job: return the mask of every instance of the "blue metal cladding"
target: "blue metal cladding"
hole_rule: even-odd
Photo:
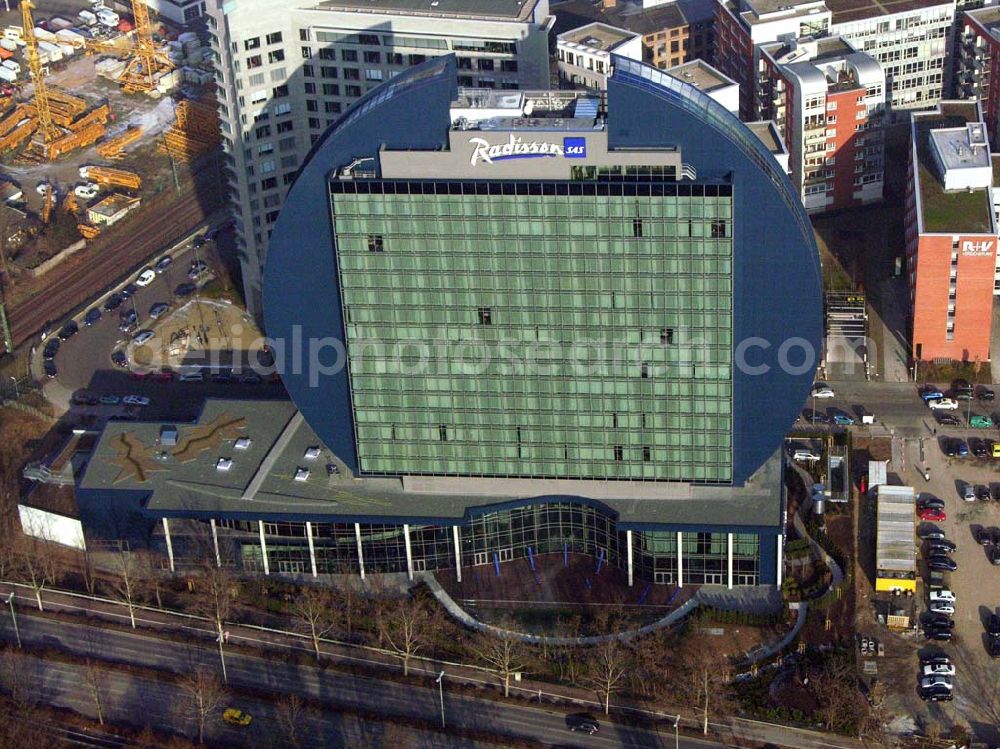
[[[449,106],[457,90],[453,56],[435,59],[404,72],[361,98],[325,132],[309,153],[287,197],[271,236],[264,275],[265,327],[268,337],[274,341],[274,350],[288,393],[318,436],[355,474],[358,470],[348,373],[343,360],[346,336],[342,316],[327,184],[329,178],[356,158],[375,157],[382,146],[389,143],[395,149],[435,150],[446,146],[449,126]]]
[[[613,55],[614,72],[608,82],[608,110],[609,148],[679,148],[684,162],[694,166],[700,179],[728,178],[734,186],[733,341],[733,484],[743,484],[778,447],[809,393],[821,351],[822,319],[822,279],[814,233],[807,215],[790,182],[766,147],[731,113],[704,93],[647,65]]]

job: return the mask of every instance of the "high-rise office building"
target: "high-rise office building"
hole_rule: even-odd
[[[371,92],[329,130],[303,167],[276,225],[265,275],[265,318],[291,402],[209,401],[196,424],[109,424],[78,492],[82,515],[100,517],[108,506],[130,507],[150,520],[173,565],[206,552],[264,572],[310,573],[435,570],[458,577],[486,564],[494,575],[506,561],[549,554],[587,553],[638,580],[667,584],[772,585],[781,582],[783,525],[782,440],[810,388],[819,350],[821,274],[810,222],[787,177],[762,141],[708,94],[636,61],[613,57],[606,104],[584,91],[507,92],[457,89],[454,58],[430,61]]]
[[[232,195],[247,305],[256,316],[261,312],[260,280],[268,239],[290,184],[313,143],[350,105],[368,91],[414,65],[443,54],[455,53],[461,85],[500,89],[547,88],[549,84],[548,34],[553,21],[548,11],[548,0],[482,0],[472,4],[456,0],[429,3],[412,0],[337,1],[318,4],[275,3],[256,0],[227,3],[217,0],[208,5],[208,23],[215,59],[221,122],[227,161],[227,182]]]

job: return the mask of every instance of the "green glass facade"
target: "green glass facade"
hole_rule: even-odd
[[[362,473],[682,481],[728,483],[732,476],[732,197],[729,185],[679,185],[674,182],[382,182],[331,182],[331,196],[357,449]]]

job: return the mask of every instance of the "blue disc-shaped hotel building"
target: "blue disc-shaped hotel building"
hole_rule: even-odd
[[[452,570],[458,578],[477,567],[547,553],[591,555],[625,571],[629,583],[764,585],[779,584],[784,518],[782,440],[810,388],[821,343],[821,275],[812,229],[788,179],[766,147],[738,120],[705,94],[646,65],[616,57],[605,98],[574,91],[537,92],[457,89],[453,58],[445,56],[401,74],[364,97],[318,140],[292,187],[272,234],[264,277],[265,325],[291,402],[208,401],[197,423],[175,426],[178,445],[212,430],[208,449],[176,448],[151,472],[113,460],[88,470],[80,493],[116,491],[172,538],[171,557],[178,556],[177,521],[210,523],[216,557],[222,544],[246,567],[292,573]],[[164,425],[110,424],[97,451],[153,444]]]

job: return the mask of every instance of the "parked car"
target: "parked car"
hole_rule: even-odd
[[[952,632],[951,628],[929,625],[924,628],[924,634],[926,639],[944,641],[950,641],[952,638]]]
[[[975,488],[975,493],[977,498],[981,501],[991,501],[991,493],[989,487],[985,485],[977,485]]]
[[[100,403],[104,405],[117,405],[121,402],[121,398],[119,396],[112,394],[105,394],[100,397]]]
[[[941,442],[942,452],[948,457],[956,457],[958,454],[957,440],[952,438],[944,437]]]
[[[974,437],[968,439],[968,443],[971,453],[976,457],[987,457],[987,449],[983,440]]]
[[[43,368],[44,372],[48,378],[54,378],[58,375],[58,371],[56,366],[54,360],[45,360],[43,364]]]
[[[111,360],[115,365],[123,368],[128,365],[128,358],[124,351],[118,350],[114,350],[111,355]]]
[[[947,655],[939,654],[928,655],[920,658],[922,666],[931,665],[950,665],[952,662]]]
[[[947,517],[945,512],[939,509],[931,508],[926,508],[928,509],[920,510],[919,517],[922,521],[937,522],[943,522]]]
[[[812,389],[810,395],[813,398],[819,398],[823,399],[836,397],[833,389],[824,383],[817,382]]]
[[[989,637],[987,643],[987,653],[993,658],[1000,658],[1000,638],[994,637]]]
[[[84,324],[88,327],[92,326],[101,320],[102,316],[101,310],[95,307],[88,311],[84,318]]]
[[[244,372],[239,378],[239,382],[243,384],[260,384],[262,380],[261,376],[255,372]]]
[[[827,425],[831,423],[830,419],[826,414],[816,410],[810,409],[804,409],[802,413],[802,418],[804,422],[811,424],[822,424]]]
[[[977,397],[980,401],[987,402],[992,402],[995,398],[995,393],[993,389],[983,386],[982,386],[977,389]]]
[[[931,400],[944,398],[944,394],[936,388],[931,386],[925,386],[920,392],[920,396],[925,402]]]
[[[796,449],[793,454],[793,460],[800,462],[811,462],[820,460],[820,456],[808,449]]]
[[[929,603],[929,609],[932,613],[951,614],[955,614],[955,608],[953,604],[949,602],[937,601]]]
[[[162,316],[170,309],[170,305],[166,303],[160,302],[152,305],[148,313],[150,318],[155,320]]]
[[[989,562],[993,565],[1000,565],[1000,548],[996,545],[992,545],[986,549],[986,555]]]
[[[961,439],[956,439],[955,444],[956,450],[959,457],[966,457],[969,455],[969,451],[967,443]]]
[[[192,262],[189,268],[188,277],[191,280],[195,280],[198,278],[208,270],[208,265],[203,261],[197,260]]]
[[[74,321],[68,321],[61,329],[58,334],[58,338],[64,342],[75,335],[79,332],[79,325]]]
[[[957,550],[957,545],[953,542],[947,539],[941,538],[943,539],[935,539],[928,541],[928,548],[932,554],[934,550],[940,550],[951,553]]]
[[[97,405],[99,401],[96,395],[84,392],[78,392],[73,394],[70,402],[74,405],[84,405],[88,406]]]
[[[150,404],[150,400],[147,396],[127,395],[122,398],[122,402],[127,405],[142,406],[147,406]]]
[[[181,298],[189,296],[194,293],[197,287],[192,283],[182,283],[175,288],[174,295]]]
[[[162,257],[155,263],[154,268],[157,273],[163,273],[172,263],[172,258],[169,254]]]
[[[977,414],[972,414],[969,419],[969,423],[972,428],[993,428],[993,421],[990,416]]]
[[[922,673],[923,677],[938,676],[955,676],[956,672],[954,665],[950,662],[946,663],[938,664],[930,664],[923,666]]]
[[[591,735],[599,731],[600,724],[594,717],[588,714],[573,714],[567,716],[566,723],[571,731],[587,733]]]
[[[918,496],[918,507],[922,509],[928,508],[945,509],[945,501],[933,495],[928,494]]]
[[[929,569],[939,571],[956,571],[958,566],[954,559],[942,554],[940,555],[932,555],[928,557],[927,564]]]
[[[152,372],[149,377],[150,380],[156,382],[172,382],[176,374],[170,370],[160,370],[162,371]]]
[[[132,296],[137,292],[139,287],[134,283],[129,283],[121,290],[120,294],[126,299]]]
[[[954,603],[956,600],[955,594],[949,589],[930,590],[929,597],[929,601],[945,601]],[[949,662],[947,657],[941,656],[945,662]]]
[[[918,527],[918,535],[923,540],[934,540],[943,539],[946,537],[944,532],[940,529],[931,525]]]
[[[223,713],[223,720],[227,723],[244,727],[250,725],[252,721],[252,716],[244,711],[234,708],[227,708]]]
[[[832,417],[834,424],[841,426],[849,426],[855,424],[855,420],[846,414],[839,412],[835,412]]]
[[[941,702],[942,701],[952,701],[954,698],[952,690],[944,687],[935,687],[928,689],[922,689],[920,693],[921,699],[925,701]]]
[[[76,186],[74,189],[75,196],[84,200],[89,200],[95,198],[99,192],[99,186],[94,183],[87,182]]]
[[[55,360],[54,359],[61,345],[61,341],[57,336],[47,341],[43,350],[43,359],[47,361]]]
[[[146,267],[138,276],[135,282],[138,287],[145,287],[151,284],[156,279],[156,273],[153,269]]]
[[[932,409],[937,410],[955,410],[960,406],[956,400],[948,398],[941,398],[927,401],[927,405]]]
[[[983,546],[990,546],[993,542],[993,535],[990,528],[984,527],[980,527],[976,532],[976,538],[978,543]]]
[[[104,311],[109,312],[116,310],[124,303],[124,298],[121,294],[116,292],[107,298],[103,306]]]
[[[938,424],[945,426],[959,426],[961,421],[955,416],[945,412],[939,411],[934,414]]]
[[[182,374],[177,378],[181,382],[204,382],[204,375],[200,372],[191,372]]]
[[[992,637],[1000,637],[1000,613],[992,612],[989,616],[986,625],[986,632]]]
[[[210,382],[223,384],[232,382],[233,378],[231,372],[216,372],[211,374],[209,378]]]
[[[950,629],[954,627],[954,620],[947,615],[930,613],[925,618],[925,623],[930,626],[937,626],[946,627]]]
[[[143,330],[136,335],[133,340],[136,345],[142,345],[150,340],[156,336],[155,332],[150,330]]]
[[[967,502],[975,501],[976,497],[975,489],[973,485],[967,483],[963,484],[961,494],[963,500]]]

